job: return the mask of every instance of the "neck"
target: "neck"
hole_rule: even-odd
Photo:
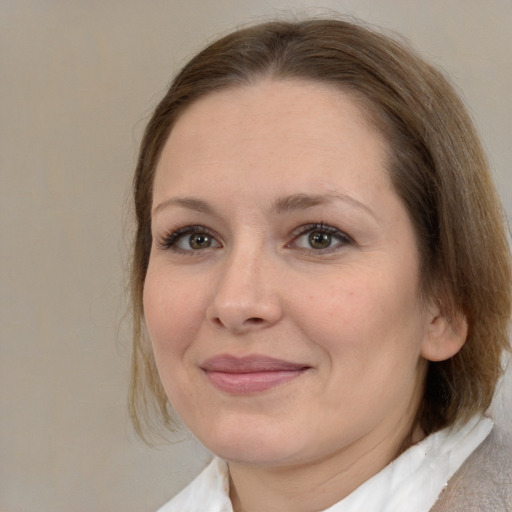
[[[359,439],[349,446],[323,459],[284,466],[260,466],[237,463],[229,463],[230,479],[230,495],[234,512],[257,512],[263,510],[267,512],[308,512],[326,509],[340,501],[381,470],[412,444],[420,441],[424,436],[419,428],[405,430],[398,428],[384,438],[373,433]],[[410,439],[409,446],[404,446],[404,439]]]

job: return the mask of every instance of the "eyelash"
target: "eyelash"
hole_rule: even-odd
[[[185,226],[170,232],[163,237],[159,244],[162,249],[171,250],[178,253],[187,254],[197,253],[200,250],[188,249],[180,249],[177,245],[184,237],[196,234],[206,235],[215,241],[217,239],[217,235],[207,228],[200,225],[195,225],[193,226]]]
[[[307,248],[296,247],[303,252],[318,254],[324,254],[334,252],[341,247],[354,244],[354,240],[347,234],[332,226],[327,225],[322,222],[304,225],[297,228],[291,233],[292,239],[285,247],[292,247],[303,236],[317,232],[326,235],[339,242],[324,248],[315,249],[311,247]],[[179,248],[178,244],[183,238],[196,234],[205,235],[211,238],[219,247],[223,247],[218,240],[216,234],[204,226],[197,225],[185,226],[170,232],[163,237],[159,242],[159,246],[165,250],[172,250],[173,252],[190,255],[200,253],[203,249],[187,249]]]

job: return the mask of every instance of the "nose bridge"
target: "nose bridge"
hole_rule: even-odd
[[[275,323],[281,316],[279,301],[272,278],[275,263],[262,242],[251,240],[246,242],[242,241],[231,249],[222,262],[222,267],[219,272],[211,305],[208,312],[209,319],[215,323],[234,331],[239,331]]]

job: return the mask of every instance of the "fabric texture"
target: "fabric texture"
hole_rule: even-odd
[[[507,511],[510,504],[510,489],[496,495],[497,489],[510,484],[511,458],[506,459],[506,450],[512,447],[498,431],[489,436],[492,429],[492,420],[478,416],[458,430],[446,429],[431,435],[412,447],[345,498],[323,512],[429,512],[438,512]],[[215,457],[208,467],[190,484],[173,499],[157,512],[233,512],[229,494],[229,471],[226,463]],[[467,488],[471,485],[481,500],[469,499],[478,504],[475,508],[469,508],[466,501]],[[480,490],[475,486],[475,480],[479,480]],[[481,471],[485,472],[486,478],[480,478]],[[505,457],[496,458],[498,452]],[[499,467],[492,466],[496,460]]]
[[[485,440],[470,456],[448,483],[431,512],[512,512],[512,440],[511,435],[494,427],[491,433]]]

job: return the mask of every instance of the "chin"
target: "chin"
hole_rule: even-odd
[[[220,428],[213,428],[211,422],[209,432],[196,434],[203,445],[216,455],[227,461],[243,464],[247,464],[273,466],[281,464],[286,461],[295,459],[301,451],[301,443],[296,433],[282,427],[282,425],[272,427],[249,420],[241,422],[239,420],[235,426],[224,423]]]

